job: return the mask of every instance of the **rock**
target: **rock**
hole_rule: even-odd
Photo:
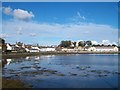
[[[56,74],[59,76],[66,76],[63,74]]]
[[[96,70],[91,70],[91,72],[96,72]]]
[[[72,76],[76,76],[78,75],[70,72],[70,75]]]
[[[120,75],[120,72],[116,71],[114,72],[113,73],[113,74],[117,74]]]
[[[21,69],[27,69],[32,67],[30,66],[23,66],[25,67],[21,67]]]
[[[88,68],[92,68],[89,66],[85,67]]]
[[[80,70],[85,70],[86,68],[85,67],[81,67]]]

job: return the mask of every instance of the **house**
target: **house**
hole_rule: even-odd
[[[72,41],[70,47],[75,47]]]
[[[36,46],[28,45],[24,45],[26,52],[40,52],[40,48]]]
[[[6,44],[7,48],[7,51],[12,51],[12,46],[8,43]]]
[[[6,45],[7,47],[7,51],[16,52],[25,52],[25,48],[22,47],[15,44],[11,44],[13,45],[7,43]]]
[[[75,49],[73,48],[62,48],[61,51],[66,52],[75,52]]]
[[[61,51],[66,52],[69,50],[66,48],[62,48]]]
[[[17,48],[15,44],[14,44],[10,46],[12,47],[11,53],[12,52],[17,52],[18,50],[18,46]]]
[[[94,47],[91,47],[87,48],[87,51],[96,51],[96,48]]]
[[[37,49],[31,49],[33,48],[26,50],[28,52],[41,52]]]
[[[40,50],[42,52],[47,52],[52,51],[56,51],[56,48],[54,47],[41,47]]]
[[[118,47],[110,46],[94,46],[96,47],[92,47],[88,48],[88,51],[92,51],[101,52],[118,52]]]
[[[35,49],[40,50],[40,48],[36,46],[31,46],[32,49]]]

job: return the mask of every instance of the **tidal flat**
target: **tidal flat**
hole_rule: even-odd
[[[3,66],[3,70],[2,70],[4,78],[19,79],[21,82],[26,83],[32,88],[117,88],[118,86],[118,79],[120,75],[120,74],[118,71],[118,55],[116,54],[74,54],[66,55],[62,54],[64,55],[47,55],[33,56],[29,56],[22,58],[3,59],[2,61],[6,64],[4,65]]]

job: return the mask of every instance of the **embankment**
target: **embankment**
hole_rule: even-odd
[[[16,52],[12,53],[14,52],[2,53],[1,57],[2,55],[2,58],[16,58],[21,57],[32,56],[45,55],[51,55],[64,54],[120,54],[120,52],[91,52],[85,51],[82,51],[78,52],[39,52],[29,53],[25,52],[21,53],[14,53]]]

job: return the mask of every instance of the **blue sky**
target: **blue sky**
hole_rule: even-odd
[[[46,3],[42,2],[34,3],[25,2],[21,3],[14,2],[12,3],[8,2],[8,3],[5,2],[1,5],[3,5],[3,14],[2,12],[3,18],[2,17],[3,23],[3,31],[2,35],[6,40],[7,42],[11,43],[15,43],[16,41],[20,41],[26,43],[38,43],[41,45],[52,45],[59,44],[61,40],[70,40],[74,41],[83,40],[91,40],[95,41],[100,42],[103,40],[109,40],[109,42],[117,42],[118,36],[118,11],[118,6],[116,2],[111,2],[113,3],[108,2],[100,3],[87,2],[83,3],[84,2],[80,2],[72,3],[74,2],[68,3],[69,2],[65,3],[66,2],[60,3],[55,3],[51,2]]]

